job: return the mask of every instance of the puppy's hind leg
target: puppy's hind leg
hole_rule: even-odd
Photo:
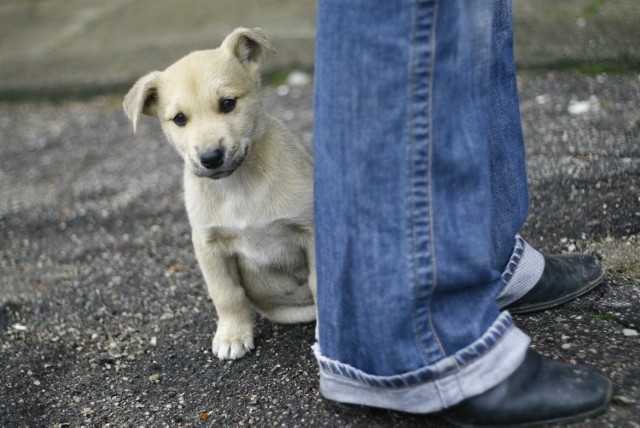
[[[314,295],[308,283],[302,282],[306,279],[302,273],[298,274],[280,270],[256,269],[243,263],[241,258],[239,262],[241,267],[240,273],[246,294],[256,310],[262,315],[273,322],[282,323],[301,323],[310,322],[316,319],[314,299]]]
[[[316,309],[314,304],[304,306],[279,306],[270,308],[266,310],[261,309],[258,311],[271,321],[284,324],[313,322],[316,318]]]

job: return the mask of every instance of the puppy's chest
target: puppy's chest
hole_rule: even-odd
[[[301,226],[289,221],[279,220],[265,225],[251,226],[240,229],[236,228],[215,227],[210,229],[208,233],[208,242],[222,252],[234,253],[248,260],[253,264],[264,267],[276,265],[283,266],[297,264],[304,255],[305,249],[304,245],[305,233]]]

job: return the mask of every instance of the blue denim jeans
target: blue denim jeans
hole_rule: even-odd
[[[530,339],[513,325],[509,312],[501,312],[495,300],[514,273],[523,253],[523,242],[513,239],[525,220],[528,203],[524,153],[513,62],[511,5],[508,1],[319,0],[314,109],[315,208],[318,285],[318,343],[314,348],[320,368],[320,385],[323,396],[339,401],[420,413],[436,411],[483,392],[505,379],[521,364]]]

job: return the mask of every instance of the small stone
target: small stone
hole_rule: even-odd
[[[562,349],[566,349],[565,350],[570,348],[571,346],[571,344],[567,343],[563,344],[561,346]]]
[[[25,331],[27,330],[27,326],[23,324],[19,323],[16,323],[12,325],[12,328],[19,331]]]
[[[545,104],[548,102],[549,98],[549,96],[545,94],[543,94],[535,97],[535,99],[536,103],[541,104]]]
[[[612,397],[612,401],[613,401],[619,404],[629,405],[635,403],[635,400],[633,400],[624,396],[619,395]]]
[[[622,335],[629,337],[638,336],[638,331],[634,329],[623,329],[622,333],[624,334]]]
[[[571,100],[568,107],[568,112],[572,115],[578,115],[593,111],[598,111],[600,106],[598,98],[596,96],[592,96],[587,100],[579,101],[575,100]]]
[[[149,376],[148,380],[151,382],[159,382],[161,379],[161,375],[159,374],[153,374]]]
[[[277,95],[283,97],[289,94],[290,90],[290,87],[287,85],[279,85],[276,89],[276,91]]]
[[[286,83],[290,86],[304,86],[308,85],[311,81],[311,76],[307,73],[298,70],[294,70],[288,75]]]

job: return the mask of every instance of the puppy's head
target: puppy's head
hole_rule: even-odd
[[[165,134],[181,155],[190,171],[200,177],[221,178],[232,174],[249,153],[252,141],[264,131],[264,114],[257,95],[260,85],[260,68],[266,51],[274,51],[261,29],[238,28],[228,35],[217,49],[192,52],[163,71],[154,71],[139,79],[125,97],[123,107],[135,130],[141,113],[158,118]]]

